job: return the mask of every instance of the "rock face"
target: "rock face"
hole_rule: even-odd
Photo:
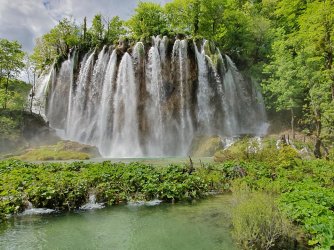
[[[97,147],[92,146],[71,141],[65,140],[66,141],[62,141],[58,142],[56,146],[57,150],[62,151],[71,151],[84,153],[88,154],[91,158],[101,157],[101,156]]]
[[[149,45],[141,42],[130,48],[127,41],[122,41],[116,49],[104,47],[99,51],[88,52],[78,64],[74,53],[64,62],[59,70],[52,68],[50,73],[40,78],[40,103],[45,103],[45,115],[51,127],[64,130],[66,139],[97,146],[103,156],[111,157],[170,156],[185,155],[189,153],[193,139],[199,136],[211,136],[216,135],[224,137],[242,134],[264,134],[266,117],[261,94],[251,81],[246,80],[228,56],[224,56],[213,44],[207,41],[193,41],[189,39],[173,39],[154,37]],[[80,72],[75,78],[72,72]]]
[[[56,135],[55,130],[49,127],[49,125],[40,115],[36,114],[30,114],[29,112],[21,111],[1,111],[0,114],[1,119],[0,123],[3,121],[7,124],[0,125],[6,130],[0,129],[0,154],[5,154],[31,146],[36,146],[54,143],[60,139]],[[7,130],[6,129],[7,126],[11,126]]]

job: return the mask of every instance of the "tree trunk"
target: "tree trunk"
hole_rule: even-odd
[[[295,128],[294,123],[295,125],[294,112],[292,107],[291,109],[291,123],[292,137],[293,141],[295,138]]]
[[[321,156],[321,149],[320,151],[321,146],[321,142],[320,138],[316,138],[315,146],[314,150],[314,154],[316,158],[321,158],[322,154]]]
[[[2,68],[0,68],[0,85],[1,87],[2,75]]]
[[[88,18],[84,17],[84,22],[83,33],[83,37],[84,41],[86,41],[86,37],[87,27],[87,19]]]
[[[315,113],[316,131],[316,139],[314,149],[314,154],[316,158],[320,158],[322,157],[321,152],[321,147],[322,143],[321,138],[321,128],[322,130],[321,115],[320,110],[317,108],[315,108],[314,113]]]
[[[329,160],[329,151],[327,147],[322,143],[321,144],[321,145],[324,151],[324,157],[327,159],[325,160]]]
[[[325,40],[328,47],[327,51],[326,49],[325,52],[325,63],[326,67],[330,72],[332,69],[332,68],[334,57],[333,49],[332,44],[332,37],[331,35],[332,29],[328,22],[326,22],[325,27]],[[331,87],[331,92],[332,100],[334,100],[334,75],[331,75],[331,82],[332,80]]]
[[[193,10],[195,14],[193,22],[195,23],[193,23],[194,27],[194,35],[196,36],[198,32],[199,28],[199,16],[200,2],[198,1],[197,0],[194,4],[194,10]]]
[[[3,108],[6,109],[7,107],[7,98],[8,94],[9,80],[9,72],[7,75],[7,78],[5,86],[5,95]]]
[[[34,99],[36,85],[35,87],[35,72],[34,72],[33,87],[32,87],[30,105],[30,113],[32,114],[33,101]]]
[[[198,15],[196,15],[194,21],[194,34],[197,35],[199,28],[199,20]]]

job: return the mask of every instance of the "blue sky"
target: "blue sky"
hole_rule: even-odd
[[[138,2],[137,0],[63,0],[0,0],[0,38],[5,38],[11,40],[17,40],[23,45],[23,49],[28,52],[31,52],[34,46],[35,40],[38,37],[49,31],[58,21],[64,17],[72,17],[78,22],[82,22],[85,15],[90,21],[95,14],[100,13],[105,16],[110,17],[117,15],[126,20],[133,12]],[[152,2],[163,4],[170,1],[168,0],[149,0]]]

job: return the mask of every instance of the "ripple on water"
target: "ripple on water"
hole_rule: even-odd
[[[173,204],[161,203],[157,200],[146,202],[140,202],[141,206],[133,207],[126,205],[113,206],[96,210],[92,213],[86,212],[52,213],[47,216],[36,215],[12,217],[0,232],[0,249],[106,249],[129,250],[168,250],[172,249],[193,250],[209,249],[214,250],[235,250],[236,248],[231,238],[229,226],[226,214],[229,196],[219,196],[214,198],[210,198],[192,203],[177,203]]]

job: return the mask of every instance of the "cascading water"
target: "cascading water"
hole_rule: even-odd
[[[193,123],[191,119],[190,112],[189,102],[190,98],[189,99],[190,92],[189,94],[188,69],[188,45],[187,40],[176,40],[173,47],[172,57],[172,62],[174,66],[174,72],[177,77],[176,77],[175,81],[177,82],[178,86],[177,86],[179,94],[179,116],[178,133],[177,138],[178,136],[177,144],[180,145],[179,149],[182,155],[186,154],[192,141],[193,137]]]
[[[98,130],[99,113],[101,110],[101,99],[102,93],[105,74],[107,63],[108,63],[109,55],[105,45],[100,52],[97,59],[93,69],[92,78],[88,87],[87,107],[85,111],[86,113],[86,129],[85,131],[87,136],[84,141],[86,143],[91,143],[95,144],[99,142],[98,135],[99,137]]]
[[[241,134],[263,134],[263,127],[265,127],[265,115],[262,95],[259,99],[259,91],[253,86],[248,83],[237,69],[230,57],[226,55],[227,71],[224,77],[224,86],[226,114],[228,118],[224,120],[228,123],[228,132],[230,136]]]
[[[164,133],[162,111],[162,95],[163,87],[161,67],[161,62],[159,50],[160,39],[158,37],[154,39],[154,45],[150,49],[148,53],[148,59],[146,71],[146,90],[148,94],[145,110],[147,115],[149,127],[148,140],[148,153],[151,155],[163,155],[163,143]]]
[[[245,79],[228,56],[222,56],[218,48],[207,41],[200,43],[190,43],[186,40],[177,39],[173,42],[165,36],[162,40],[159,36],[153,38],[151,47],[139,42],[127,52],[118,48],[112,50],[105,47],[98,52],[94,51],[86,54],[76,67],[75,61],[76,51],[63,63],[58,71],[53,66],[49,73],[41,77],[35,92],[34,112],[44,112],[37,103],[46,103],[45,114],[52,127],[65,130],[64,138],[97,146],[104,157],[178,156],[184,156],[188,154],[193,139],[203,135],[210,136],[217,135],[223,138],[237,136],[244,134],[264,135],[266,127],[266,117],[261,94],[252,82]]]
[[[49,85],[47,102],[46,109],[46,116],[49,121],[51,126],[57,129],[61,129],[65,126],[66,122],[67,114],[68,110],[69,96],[72,80],[73,65],[73,61],[74,57],[70,58],[70,56],[67,60],[62,63],[58,74],[54,69],[51,75],[51,81]]]
[[[91,74],[94,64],[94,60],[95,50],[93,52],[85,56],[82,62],[78,79],[77,83],[75,87],[76,88],[75,92],[73,96],[72,104],[72,108],[70,111],[70,115],[68,125],[66,129],[66,135],[69,139],[78,141],[82,142],[86,142],[90,135],[86,133],[86,129],[90,122],[87,117],[87,112],[85,111],[89,108],[87,106],[88,100],[89,86],[91,78]]]
[[[98,118],[99,124],[98,130],[99,134],[99,142],[98,146],[100,150],[102,155],[109,155],[111,146],[112,136],[112,125],[113,123],[112,118],[113,110],[112,112],[113,89],[114,84],[116,79],[117,67],[117,54],[115,49],[111,55],[108,63],[103,84],[101,104],[101,111]]]
[[[197,121],[199,125],[200,133],[205,134],[211,134],[212,125],[214,117],[212,116],[214,115],[213,110],[210,106],[210,101],[213,97],[213,92],[209,85],[208,72],[205,53],[204,48],[206,40],[201,47],[200,51],[199,51],[195,42],[194,41],[194,45],[196,56],[198,68],[198,80],[197,103],[198,108],[197,117]]]
[[[125,53],[120,63],[117,79],[115,96],[114,97],[114,103],[113,107],[114,113],[113,119],[112,144],[110,156],[115,157],[128,157],[133,156],[135,157],[142,156],[142,151],[139,142],[139,135],[137,111],[138,99],[137,101],[138,86],[136,85],[132,59],[128,53]]]
[[[32,110],[34,113],[39,114],[45,115],[45,111],[47,96],[47,90],[50,80],[53,79],[54,71],[54,63],[48,73],[43,72],[43,73],[37,80],[34,91],[34,97],[33,101]]]

